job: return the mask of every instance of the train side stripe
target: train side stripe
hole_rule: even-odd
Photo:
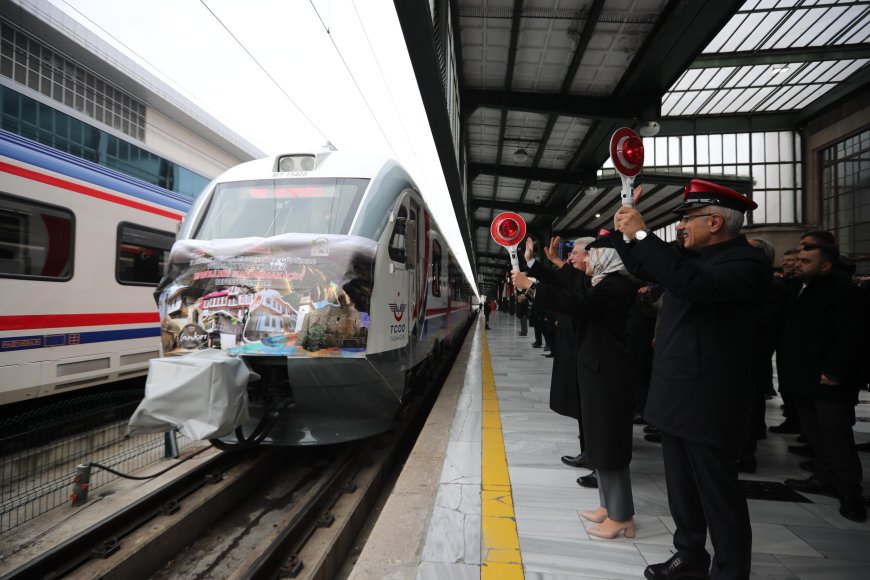
[[[8,337],[0,339],[0,352],[4,352],[77,345],[144,338],[160,337],[160,328],[141,328],[73,333],[61,333],[57,334]]]
[[[180,221],[183,216],[178,213],[169,211],[125,198],[72,182],[4,162],[0,162],[0,171],[67,190],[136,209]]]
[[[0,316],[0,331],[25,330],[49,328],[78,327],[147,323],[160,323],[159,314],[156,312],[110,313],[54,314],[36,315]]]

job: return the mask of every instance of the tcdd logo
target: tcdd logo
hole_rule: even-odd
[[[397,304],[400,300],[400,292],[397,292],[397,299],[396,303],[389,303],[390,310],[391,310],[396,321],[401,321],[404,315],[406,308],[406,304]]]

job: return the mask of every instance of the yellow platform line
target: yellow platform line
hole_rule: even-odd
[[[523,580],[524,576],[506,456],[493,371],[485,332],[483,332],[482,345],[482,423],[481,538],[482,543],[481,580]]]

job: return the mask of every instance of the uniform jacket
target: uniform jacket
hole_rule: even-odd
[[[587,447],[585,451],[590,466],[603,470],[615,470],[627,466],[631,460],[633,403],[632,382],[624,340],[627,314],[633,303],[636,291],[634,285],[627,277],[617,274],[610,274],[594,286],[582,285],[571,290],[547,285],[539,286],[536,299],[546,302],[552,310],[572,315],[576,322],[576,373],[581,402],[581,423]]]
[[[851,404],[857,403],[858,388],[863,381],[862,356],[867,356],[867,352],[861,348],[863,319],[860,290],[839,276],[832,274],[812,279],[799,295],[791,298],[786,308],[777,354],[778,371],[782,393],[806,398]],[[820,378],[822,373],[841,382],[836,386],[820,384]]]
[[[644,418],[667,433],[706,445],[731,449],[738,449],[748,429],[751,399],[751,343],[748,336],[767,297],[772,278],[772,269],[762,253],[750,245],[742,235],[727,241],[703,248],[698,252],[678,252],[656,236],[651,235],[641,242],[626,244],[620,236],[614,236],[615,246],[629,270],[656,281],[665,288],[660,326],[656,338],[652,377]]]

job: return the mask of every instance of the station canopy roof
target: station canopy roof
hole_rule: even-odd
[[[480,280],[502,279],[505,253],[489,236],[491,218],[503,211],[517,211],[530,223],[530,230],[574,236],[589,234],[609,225],[619,202],[620,181],[612,169],[601,171],[609,157],[609,140],[616,128],[658,123],[659,135],[794,130],[835,103],[866,90],[870,84],[870,1],[830,0],[454,0],[450,2],[462,113],[462,134],[466,144],[470,239]],[[643,208],[653,219],[655,229],[673,221],[671,211],[689,175],[646,169],[638,181],[646,186]],[[739,179],[722,183],[746,191],[752,185]]]

